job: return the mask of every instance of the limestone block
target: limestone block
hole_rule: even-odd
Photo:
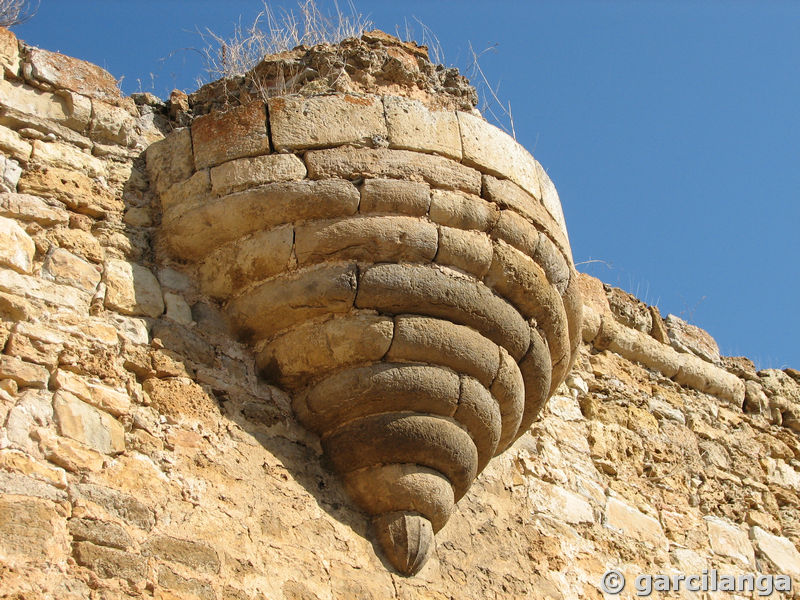
[[[371,144],[374,138],[386,139],[387,133],[383,104],[378,96],[358,96],[347,94],[328,95],[307,97],[301,95],[276,97],[268,99],[270,129],[271,137],[276,151],[291,151],[347,144],[354,145],[364,145]]]
[[[5,72],[16,77],[19,73],[19,65],[20,61],[19,52],[19,44],[15,35],[9,30],[4,27],[0,29],[0,66],[1,72]]]
[[[80,313],[88,310],[89,303],[91,296],[85,292],[72,287],[49,282],[43,279],[20,274],[10,269],[0,269],[0,290],[10,294],[43,301],[48,304],[63,307]]]
[[[609,498],[605,510],[604,526],[621,531],[625,535],[646,544],[654,549],[668,551],[669,543],[658,520],[651,516],[644,514],[628,504],[616,498]]]
[[[163,313],[165,308],[159,283],[151,271],[142,265],[117,259],[111,259],[105,263],[104,279],[107,289],[105,300],[105,307],[127,315],[141,315],[153,317],[157,317]]]
[[[495,453],[501,433],[501,416],[498,404],[486,388],[473,378],[461,375],[461,388],[458,407],[453,417],[469,434],[477,452],[477,472],[481,472],[486,466]]]
[[[5,192],[16,192],[19,180],[22,174],[22,169],[17,161],[8,158],[3,154],[0,153],[0,193]]]
[[[210,170],[206,169],[195,173],[185,181],[181,181],[172,185],[167,190],[160,192],[160,197],[162,209],[165,214],[180,210],[181,205],[196,203],[211,198],[211,189]]]
[[[717,343],[707,332],[696,326],[690,324],[674,315],[670,314],[666,318],[665,323],[669,337],[670,345],[680,352],[694,354],[707,361],[716,364],[720,363],[720,353]]]
[[[751,530],[751,537],[758,552],[772,564],[776,573],[788,575],[796,582],[800,576],[800,553],[792,542],[787,538],[772,534],[755,525]]]
[[[147,575],[147,559],[135,554],[130,553],[114,548],[97,545],[87,541],[75,543],[73,554],[77,563],[92,570],[99,578],[121,578],[135,582],[144,581]]]
[[[742,406],[745,396],[745,389],[744,382],[736,376],[693,355],[678,353],[677,357],[680,362],[680,369],[674,377],[675,381],[682,385],[686,385],[726,400],[737,406]]]
[[[498,454],[504,451],[516,438],[525,408],[525,382],[517,364],[504,348],[499,348],[500,352],[498,372],[491,386],[490,391],[493,397],[497,400],[500,410],[502,424],[501,433],[497,448]]]
[[[467,195],[457,192],[442,190],[433,190],[429,214],[434,222],[451,227],[468,230],[485,231],[491,230],[498,218],[499,212],[493,205],[475,196]]]
[[[439,154],[458,161],[462,159],[461,139],[458,120],[454,111],[433,111],[417,100],[392,96],[385,96],[384,101],[390,148],[394,148]]]
[[[299,265],[313,264],[326,260],[352,260],[376,262],[428,262],[436,255],[438,240],[437,228],[428,221],[411,217],[393,216],[357,216],[357,217],[320,221],[312,221],[295,227],[295,253]]]
[[[130,112],[124,108],[96,100],[92,100],[92,115],[89,133],[91,139],[101,142],[126,146],[132,146],[135,138],[135,132],[136,120]]]
[[[543,513],[565,523],[576,525],[586,523],[590,524],[595,522],[594,512],[591,505],[586,499],[575,493],[560,486],[543,481],[535,481],[531,487],[530,499],[532,503],[534,511]]]
[[[44,92],[17,81],[0,80],[0,105],[17,112],[24,118],[30,116],[32,120],[41,119],[48,121],[53,121],[56,127],[60,124],[81,131],[85,126],[81,119],[74,119],[71,104],[64,96],[48,92]]]
[[[443,320],[413,316],[399,316],[394,318],[396,325],[391,347],[386,355],[387,360],[439,364],[450,368],[457,372],[472,376],[485,386],[490,386],[498,371],[500,356],[497,345],[472,329]]]
[[[53,402],[55,418],[58,425],[60,434],[80,442],[99,452],[107,454],[115,454],[125,451],[124,429],[120,423],[108,414],[98,410],[69,393],[64,391],[58,391],[55,396]]]
[[[171,249],[179,258],[197,258],[204,255],[211,249],[259,230],[294,221],[351,215],[356,213],[359,201],[359,191],[352,183],[342,180],[275,183],[210,201],[179,214],[165,215],[164,227]]]
[[[539,230],[544,231],[565,255],[572,261],[571,249],[564,230],[545,207],[541,199],[535,197],[511,181],[502,179],[498,179],[489,175],[483,175],[483,196],[488,200],[497,204],[502,208],[512,210],[524,217],[536,226]]]
[[[203,572],[212,573],[220,573],[220,561],[216,551],[212,547],[205,543],[197,541],[185,540],[165,535],[154,535],[142,546],[142,553],[146,556],[154,556],[164,560],[180,563]]]
[[[263,184],[304,179],[306,175],[306,167],[300,158],[293,154],[274,154],[255,157],[232,160],[212,168],[210,172],[212,191],[215,195],[220,196]]]
[[[200,264],[198,273],[201,289],[214,298],[225,298],[251,283],[265,279],[278,274],[287,269],[292,254],[294,235],[294,229],[290,224],[255,233],[250,237],[227,244],[210,253]]]
[[[236,329],[246,338],[267,338],[285,328],[316,317],[347,312],[353,305],[356,293],[356,267],[351,264],[334,263],[317,265],[288,274],[280,275],[249,290],[231,301],[227,310]],[[270,319],[263,319],[260,307],[270,307]]]
[[[32,144],[25,140],[15,131],[6,127],[0,126],[0,151],[16,161],[26,162],[30,159],[32,150]]]
[[[183,324],[189,325],[193,322],[191,309],[183,297],[177,294],[167,292],[164,295],[164,300],[166,311],[166,317]]]
[[[12,379],[21,387],[47,388],[47,386],[50,376],[49,372],[43,367],[25,362],[16,357],[4,355],[0,357],[0,379]]]
[[[443,157],[401,150],[342,147],[307,152],[304,157],[310,178],[317,179],[336,177],[352,180],[360,177],[400,179],[427,183],[432,186],[455,190],[459,190],[478,195],[481,187],[480,172]]]
[[[491,240],[487,234],[481,232],[465,230],[442,226],[439,229],[439,244],[435,259],[437,263],[457,268],[474,275],[479,279],[483,278],[487,273],[491,263],[493,251]]]
[[[134,542],[125,529],[115,523],[93,519],[81,518],[71,518],[68,523],[68,529],[74,541],[87,541],[102,546],[124,550],[134,546]]]
[[[260,102],[252,102],[246,105],[236,107],[224,112],[211,113],[194,119],[191,126],[192,144],[194,152],[194,163],[197,170],[220,164],[229,160],[249,156],[255,156],[269,153],[269,140],[267,136],[267,120],[264,103]]]
[[[746,531],[738,526],[720,518],[712,516],[705,516],[704,520],[707,526],[710,546],[715,554],[731,558],[750,566],[754,564],[754,552]]]
[[[536,198],[541,198],[536,162],[528,152],[509,135],[479,117],[459,111],[457,113],[463,149],[463,162],[489,174],[512,180]]]
[[[25,222],[35,222],[43,226],[47,227],[59,224],[66,224],[69,220],[69,213],[59,205],[53,205],[49,204],[39,197],[26,194],[6,193],[0,193],[0,216],[6,217]]]
[[[488,273],[484,280],[486,284],[511,303],[527,319],[534,318],[543,331],[546,337],[554,368],[564,356],[569,361],[570,351],[567,315],[560,295],[548,282],[544,271],[530,258],[502,241],[497,241],[494,246],[493,260]],[[556,388],[566,375],[566,364],[551,375]]]
[[[81,173],[56,167],[47,167],[40,170],[26,170],[20,180],[18,186],[20,192],[57,200],[62,202],[73,211],[93,217],[103,217],[121,212],[124,208],[123,202],[105,185],[101,181],[92,179]]]
[[[683,363],[681,357],[671,348],[658,342],[650,336],[620,324],[608,313],[602,319],[602,324],[598,334],[593,343],[598,349],[609,349],[630,360],[639,362],[662,373],[668,377],[676,377]]]
[[[27,454],[18,450],[8,449],[0,450],[0,469],[7,471],[19,473],[46,483],[60,489],[65,489],[67,485],[66,473],[63,469],[49,465],[33,458]]]
[[[620,289],[605,285],[605,289],[610,309],[617,320],[624,325],[642,332],[649,334],[652,328],[652,317],[648,307],[645,303],[639,300],[634,296]]]
[[[85,61],[37,48],[29,48],[27,58],[30,63],[32,76],[37,79],[58,88],[63,88],[96,99],[111,103],[119,102],[122,98],[116,80],[108,72],[97,66]]]
[[[366,314],[351,314],[321,322],[304,323],[271,341],[258,355],[257,362],[260,370],[273,380],[280,381],[291,389],[306,384],[308,380],[338,368],[380,360],[388,351],[392,340],[394,324],[391,318]]]
[[[101,278],[100,274],[95,266],[66,250],[61,248],[56,248],[49,253],[43,265],[43,276],[57,283],[68,285],[81,289],[89,293],[94,293]]]
[[[509,210],[501,210],[498,218],[491,231],[492,238],[500,239],[532,258],[535,256],[540,238],[540,232],[527,220],[516,212]]]
[[[189,178],[194,170],[191,131],[187,128],[180,128],[171,132],[167,137],[148,146],[146,153],[146,162],[148,175],[157,193],[162,194],[173,185]]]
[[[391,213],[406,214],[412,216],[422,216],[428,213],[431,200],[431,193],[428,185],[418,182],[388,179],[367,179],[361,187],[361,199],[359,207],[359,211],[363,213]]]
[[[64,520],[53,503],[48,500],[7,495],[0,498],[0,551],[4,557],[21,561],[31,561],[56,562],[68,552],[69,543],[64,525]]]
[[[446,319],[459,324],[472,327],[491,340],[507,349],[512,356],[521,357],[527,349],[529,341],[529,329],[522,316],[507,303],[495,295],[485,285],[443,267],[386,264],[372,266],[361,274],[356,302],[357,308],[370,308],[393,314],[411,313]]]
[[[35,246],[32,239],[28,235],[15,221],[4,217],[0,217],[0,265],[9,267],[21,273],[31,273],[33,266],[33,260],[35,252]]]
[[[52,232],[51,238],[55,244],[93,263],[101,263],[105,255],[105,251],[95,236],[93,236],[90,232],[78,229],[59,229]]]

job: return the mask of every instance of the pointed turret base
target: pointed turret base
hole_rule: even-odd
[[[434,546],[433,528],[430,521],[416,512],[397,512],[385,513],[374,518],[373,522],[377,538],[386,556],[393,566],[402,574],[408,576],[416,574],[425,564]]]

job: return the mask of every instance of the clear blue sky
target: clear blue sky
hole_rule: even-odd
[[[800,367],[800,264],[800,2],[564,1],[508,2],[424,1],[356,2],[354,7],[387,32],[416,16],[438,35],[448,64],[468,65],[468,42],[478,51],[496,44],[496,50],[484,55],[480,65],[503,99],[511,104],[518,140],[535,154],[554,180],[562,198],[576,261],[583,270],[708,330],[717,340],[724,355],[746,355],[763,368]],[[204,67],[195,49],[204,45],[195,30],[209,28],[227,37],[238,19],[249,24],[262,5],[258,1],[163,0],[43,0],[37,17],[14,31],[31,44],[96,62],[121,79],[125,92],[150,91],[164,98],[173,87],[193,91]],[[290,2],[273,2],[272,6],[297,6]]]

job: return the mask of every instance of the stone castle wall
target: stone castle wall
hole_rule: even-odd
[[[351,149],[315,149],[325,129],[280,132],[261,104],[263,135],[224,138],[230,127],[214,130],[212,121],[250,114],[252,107],[204,117],[209,136],[195,135],[201,119],[162,142],[183,106],[177,96],[169,106],[149,97],[122,98],[112,77],[93,65],[27,46],[0,29],[0,330],[0,596],[23,598],[600,598],[599,583],[606,568],[619,568],[632,580],[639,573],[757,572],[793,574],[800,583],[800,375],[796,370],[756,372],[749,360],[721,357],[709,335],[588,277],[580,275],[584,319],[575,367],[528,432],[488,464],[437,536],[435,555],[414,578],[398,576],[373,544],[367,516],[357,509],[321,455],[319,439],[296,423],[289,394],[257,377],[255,353],[229,333],[216,291],[237,282],[204,279],[174,253],[169,212],[191,194],[224,194],[251,186],[256,177],[305,179],[316,167],[346,182],[362,207],[398,198],[396,177],[407,180],[409,202],[427,206],[453,192],[452,173],[464,174],[487,160],[483,145],[471,164],[462,142],[430,148],[451,138],[411,130],[403,147],[387,147],[393,131],[380,129],[381,117],[336,143],[358,143]],[[527,182],[507,154],[463,192],[481,195],[497,185],[514,185],[544,200],[541,171]],[[266,155],[259,165],[252,147],[275,150],[284,146],[295,153]],[[367,108],[330,95],[351,116]],[[256,144],[238,156],[226,155],[235,144]],[[271,116],[292,108],[269,106]],[[405,152],[424,157],[410,164]]]

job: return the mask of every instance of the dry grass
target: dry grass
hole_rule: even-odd
[[[267,55],[289,50],[301,45],[310,46],[324,43],[335,44],[346,38],[357,37],[372,26],[372,22],[356,11],[352,3],[348,1],[345,9],[340,8],[338,1],[333,0],[333,12],[324,12],[317,4],[316,0],[301,0],[296,11],[282,9],[277,13],[263,0],[263,8],[249,26],[243,26],[240,21],[231,37],[226,39],[209,29],[199,33],[206,45],[202,51],[206,64],[207,75],[211,80],[246,74]]]
[[[0,26],[9,27],[23,23],[33,17],[37,12],[39,5],[39,0],[34,1],[32,0],[0,0]]]

